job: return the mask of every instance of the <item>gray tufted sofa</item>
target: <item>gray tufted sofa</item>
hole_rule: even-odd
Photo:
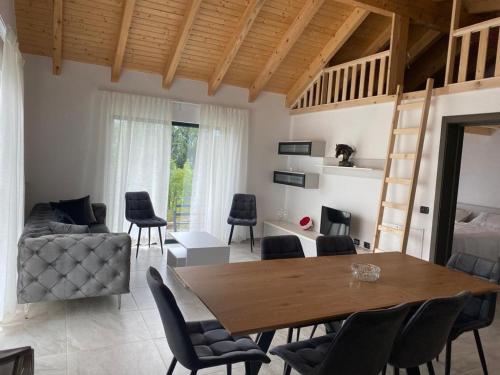
[[[48,226],[49,221],[56,221],[56,214],[48,203],[39,203],[34,206],[26,222],[23,233],[18,243],[18,279],[17,294],[19,303],[29,303],[50,300],[62,300],[129,293],[131,240],[126,233],[110,233],[105,224],[106,208],[105,204],[93,204],[92,207],[98,223],[91,226],[89,234],[52,234]]]

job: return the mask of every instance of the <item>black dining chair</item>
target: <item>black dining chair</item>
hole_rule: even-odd
[[[393,349],[388,362],[395,370],[395,375],[399,375],[399,369],[406,369],[407,375],[420,375],[419,365],[427,365],[428,371],[430,375],[435,375],[432,362],[438,355],[445,346],[454,323],[458,316],[469,299],[471,294],[467,292],[462,292],[457,295],[452,297],[431,299],[422,304],[406,323],[401,332],[395,340]],[[385,375],[385,368],[383,372]]]
[[[34,350],[30,347],[21,347],[19,348],[10,349],[4,350],[0,350],[0,374],[5,375],[34,375]]]
[[[126,192],[125,195],[126,206],[125,211],[126,218],[130,223],[128,234],[131,232],[133,224],[137,225],[139,229],[138,239],[137,242],[136,257],[137,259],[140,242],[142,228],[148,228],[148,245],[151,246],[151,227],[157,227],[158,229],[159,237],[162,255],[163,253],[163,243],[161,231],[161,227],[167,226],[167,221],[157,216],[156,215],[148,192],[144,191],[139,192]]]
[[[287,365],[284,374],[289,375],[292,368],[303,375],[377,375],[383,369],[389,358],[394,341],[410,308],[406,305],[399,305],[393,308],[360,312],[353,314],[347,318],[337,334],[330,334],[302,341],[295,342],[273,348],[269,353],[280,356]]]
[[[151,266],[147,272],[147,281],[154,298],[160,314],[168,344],[174,356],[166,375],[172,375],[177,362],[191,371],[191,375],[195,375],[198,370],[223,365],[227,366],[227,374],[231,375],[232,364],[244,362],[247,370],[249,369],[249,362],[258,362],[269,363],[270,359],[249,336],[231,336],[221,325],[217,320],[213,320],[186,322],[171,291],[164,283],[158,271]]]
[[[256,197],[252,194],[234,194],[229,216],[227,222],[231,227],[228,245],[231,244],[234,228],[234,226],[246,226],[250,228],[251,250],[253,253],[254,239],[253,226],[255,226],[257,222]]]
[[[351,255],[357,254],[355,246],[353,241],[351,237],[347,235],[327,235],[323,236],[317,236],[316,241],[317,257],[324,256]],[[340,321],[332,321],[334,322],[325,323],[325,327],[327,332],[332,332],[337,330],[340,326]],[[317,329],[318,325],[314,325],[311,333],[310,338],[314,337],[314,335]]]
[[[357,254],[355,246],[353,241],[351,237],[346,235],[327,235],[323,236],[318,236],[316,239],[317,256],[349,255]]]
[[[472,331],[474,335],[479,356],[484,375],[488,374],[487,366],[479,332],[480,329],[490,326],[494,320],[497,295],[496,293],[488,293],[478,296],[474,296],[470,299],[454,324],[447,342],[446,355],[445,374],[450,374],[451,368],[451,363],[452,341],[456,339],[463,333]],[[448,262],[447,267],[467,273],[470,275],[487,280],[493,283],[500,284],[500,263],[473,255],[462,253],[454,253]]]

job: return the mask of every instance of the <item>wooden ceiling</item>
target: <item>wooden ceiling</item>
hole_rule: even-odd
[[[176,76],[209,82],[209,94],[215,94],[220,83],[249,88],[250,100],[254,100],[262,90],[287,94],[316,62],[327,59],[337,63],[374,53],[387,44],[390,33],[390,17],[394,11],[412,18],[411,22],[426,25],[415,30],[417,41],[430,29],[446,30],[449,26],[449,2],[394,0],[16,0],[17,29],[21,50],[27,53],[54,57],[54,74],[64,73],[64,59],[112,67],[111,79],[117,81],[123,68],[161,74],[164,88],[168,88]]]

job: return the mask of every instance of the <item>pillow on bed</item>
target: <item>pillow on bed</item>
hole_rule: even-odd
[[[469,223],[479,226],[483,226],[488,227],[494,229],[500,229],[500,216],[499,214],[489,213],[483,213],[485,212],[481,213]]]
[[[462,208],[456,208],[456,211],[455,222],[465,222],[467,218],[471,215],[471,212]]]

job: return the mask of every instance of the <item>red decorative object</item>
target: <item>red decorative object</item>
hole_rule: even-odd
[[[313,222],[311,218],[307,216],[304,216],[299,222],[300,227],[304,230],[307,230],[312,228],[313,226]]]

